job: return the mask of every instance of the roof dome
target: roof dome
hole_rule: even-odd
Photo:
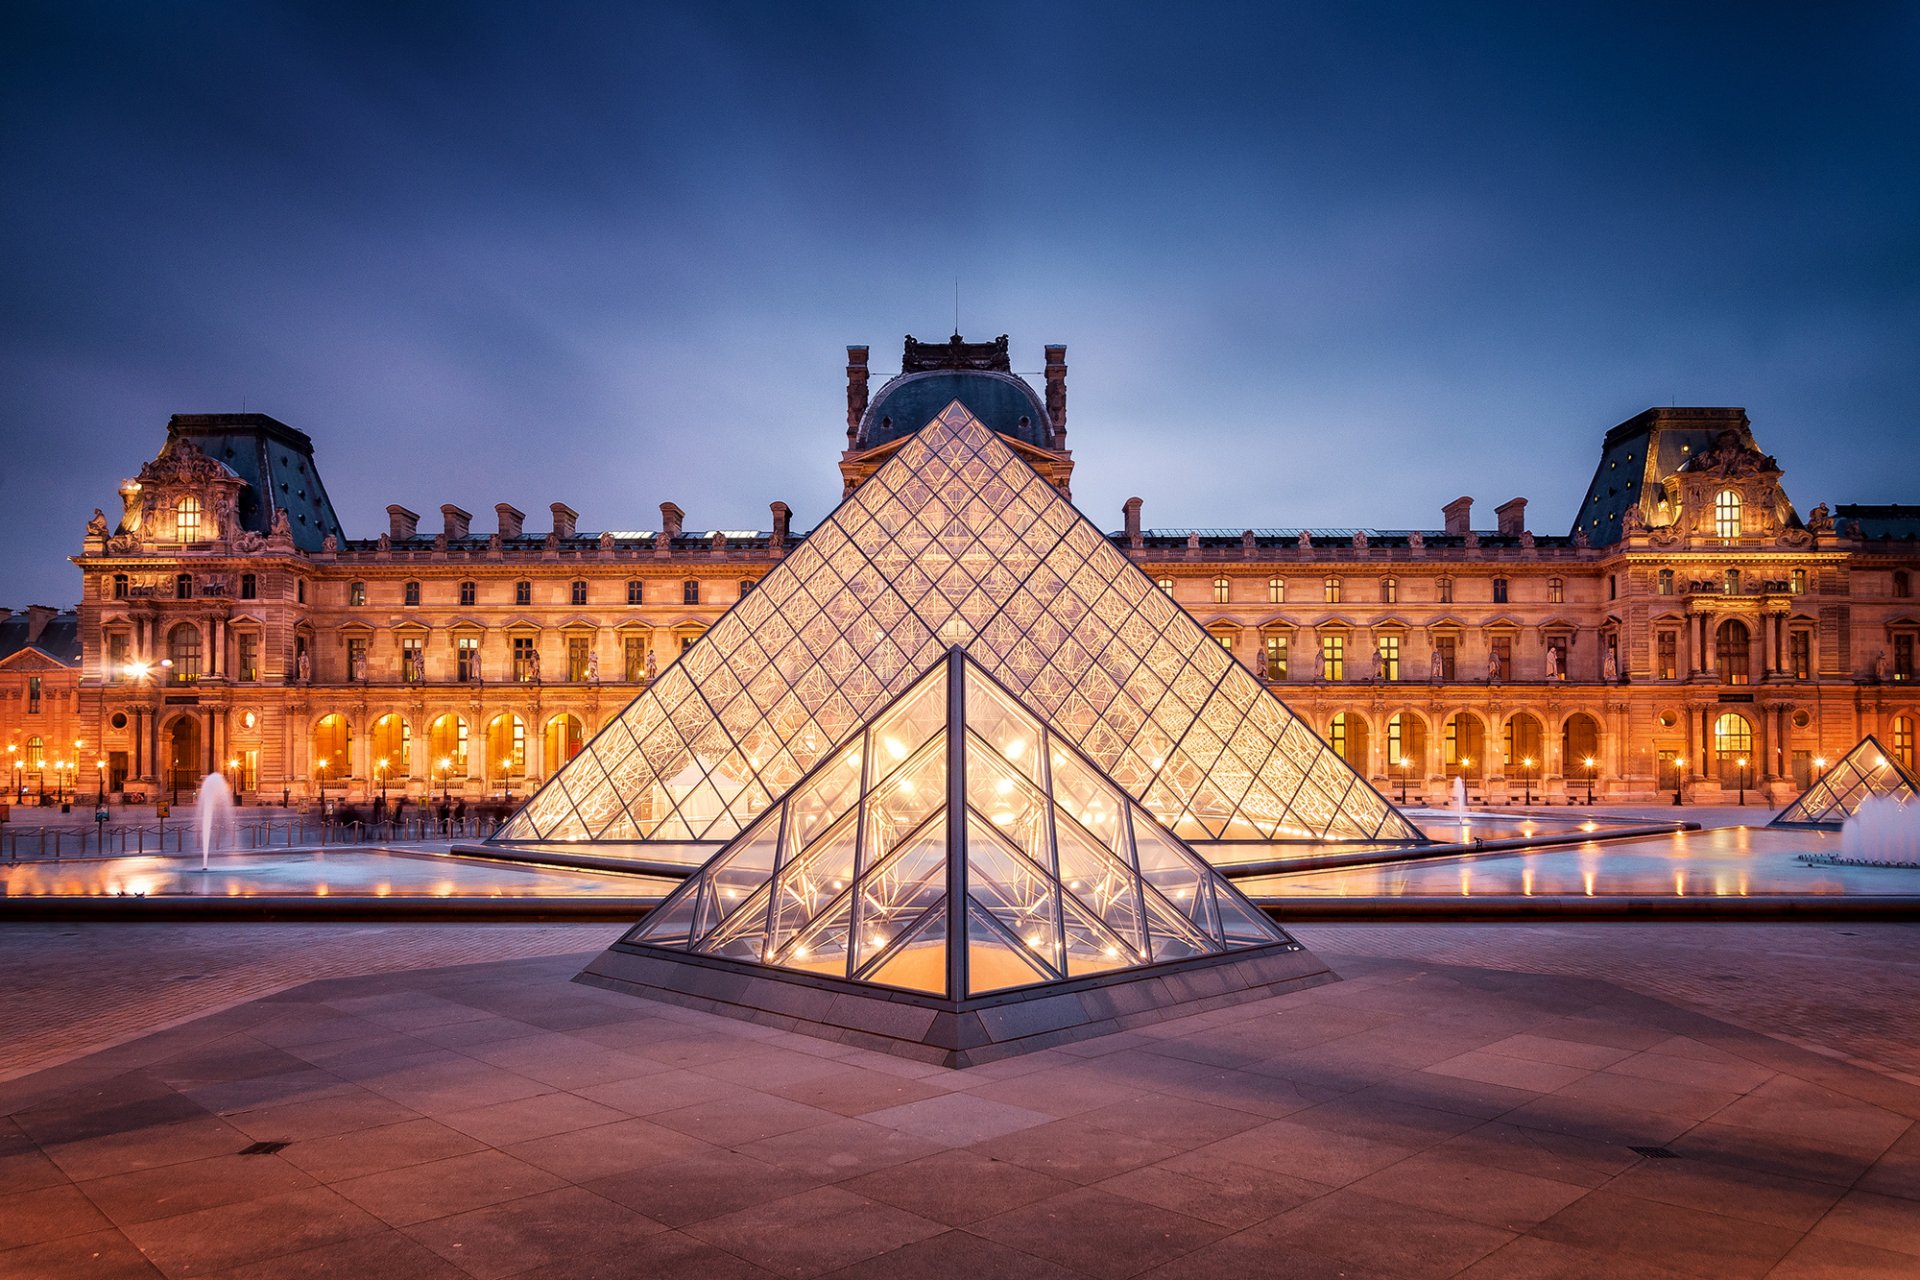
[[[1026,381],[1010,373],[987,370],[947,369],[901,374],[885,384],[871,402],[861,420],[859,430],[860,448],[871,448],[905,437],[923,428],[952,402],[958,400],[982,423],[999,434],[1043,448],[1050,447],[1050,423],[1040,396]]]

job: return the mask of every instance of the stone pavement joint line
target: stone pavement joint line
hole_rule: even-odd
[[[1920,1089],[1593,977],[1527,971],[1511,950],[1500,966],[1387,954],[1356,929],[1315,931],[1345,981],[957,1072],[572,984],[591,942],[567,953],[315,979],[0,1085],[0,1276],[507,1277],[1207,1277],[1252,1274],[1379,1276],[1913,1276],[1920,1262]],[[404,967],[428,950],[551,946],[561,935],[455,929],[342,935]],[[1717,946],[1763,982],[1771,935],[1723,926]],[[1473,937],[1433,928],[1390,933],[1391,950],[1463,948]],[[224,958],[251,964],[254,935],[291,936],[271,927],[233,931]],[[193,929],[183,954],[209,961],[208,930]],[[65,953],[104,984],[108,961]],[[1643,1160],[1632,1146],[1669,1147],[1678,1159]],[[286,1143],[272,1154],[239,1155],[254,1143]]]

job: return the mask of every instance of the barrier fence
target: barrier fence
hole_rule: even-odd
[[[223,837],[218,852],[243,852],[290,848],[477,839],[491,835],[499,824],[496,819],[469,817],[444,822],[430,816],[373,822],[288,818],[236,823],[231,839]],[[188,821],[114,822],[12,828],[0,827],[0,859],[11,862],[131,855],[200,854],[200,835],[196,822]]]

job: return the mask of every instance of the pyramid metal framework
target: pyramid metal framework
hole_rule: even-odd
[[[1920,781],[1872,736],[1868,734],[1773,820],[1770,826],[1840,828],[1868,797],[1890,797],[1910,805],[1920,798]]]
[[[780,1025],[899,1050],[903,1045],[955,1065],[1113,1029],[1122,1014],[1164,1016],[1200,997],[1251,999],[1324,970],[1274,923],[957,647],[714,857],[589,969],[585,979],[743,1016],[781,1014]],[[1005,1016],[1011,1004],[1034,1004],[1020,1017]]]
[[[730,840],[955,644],[1027,703],[1160,822],[1188,842],[1276,840],[1421,841],[1422,835],[1008,446],[956,401],[911,439],[530,799],[493,838],[502,843],[707,844],[680,856],[703,861],[714,844]]]

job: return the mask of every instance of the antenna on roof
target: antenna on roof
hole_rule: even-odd
[[[956,276],[954,289],[955,305],[955,317],[953,333],[955,338],[959,338],[961,333],[960,324],[960,278]]]

